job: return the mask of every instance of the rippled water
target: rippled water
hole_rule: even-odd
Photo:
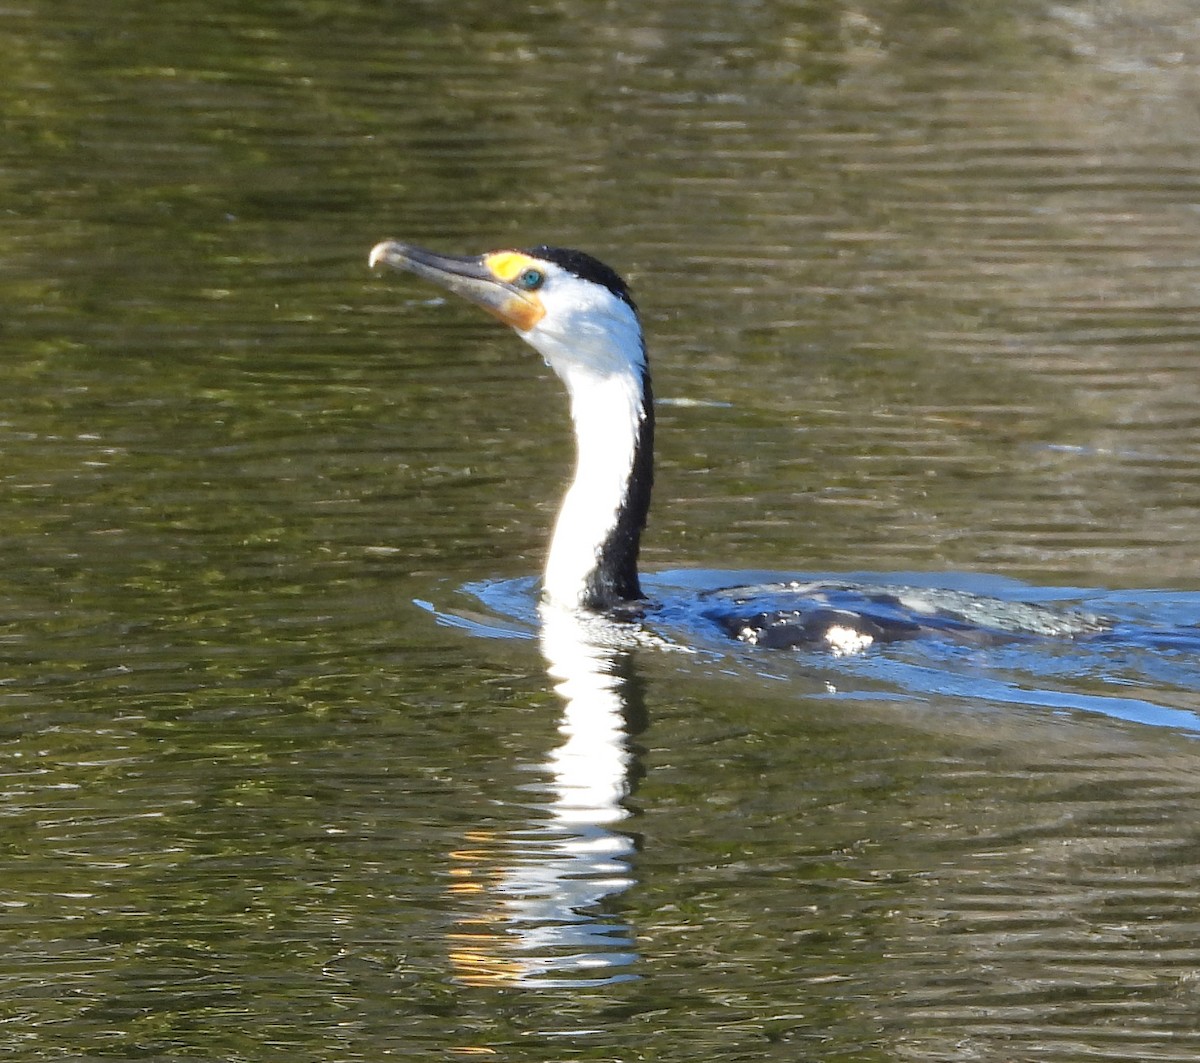
[[[461,252],[546,241],[588,248],[629,276],[645,319],[660,404],[658,495],[644,554],[655,592],[668,596],[743,572],[867,573],[1099,609],[1144,628],[1196,625],[1200,508],[1196,270],[1200,240],[1200,24],[1185,0],[1078,3],[551,3],[520,10],[476,3],[25,4],[0,13],[4,78],[1,462],[0,683],[0,1051],[15,1059],[448,1059],[1193,1060],[1200,1051],[1198,670],[1186,647],[1056,645],[967,652],[923,644],[857,658],[774,654],[686,640],[625,644],[537,612],[533,586],[570,452],[558,385],[514,336],[408,278],[370,276],[365,253],[385,235]]]

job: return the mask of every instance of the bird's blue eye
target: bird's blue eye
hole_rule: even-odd
[[[545,275],[539,270],[531,268],[522,272],[518,278],[518,285],[525,290],[534,290],[540,287],[543,283],[545,279]]]

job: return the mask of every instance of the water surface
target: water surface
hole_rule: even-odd
[[[4,83],[0,450],[3,493],[0,1045],[12,1059],[496,1059],[1191,1060],[1198,1054],[1196,666],[1181,652],[902,653],[851,659],[607,644],[537,618],[531,590],[570,455],[562,397],[536,356],[480,315],[404,278],[370,276],[365,253],[386,235],[462,252],[546,241],[587,248],[631,278],[646,324],[661,409],[658,496],[644,554],[659,589],[727,571],[884,573],[1106,608],[1133,621],[1195,624],[1200,502],[1195,273],[1200,235],[1195,16],[1187,2],[1013,3],[553,3],[520,11],[479,3],[22,5],[0,14]],[[498,609],[487,593],[516,579],[525,605]]]

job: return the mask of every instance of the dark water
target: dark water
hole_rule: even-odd
[[[659,495],[644,556],[659,590],[700,585],[719,570],[863,571],[1096,608],[1151,627],[1200,621],[1199,375],[1200,25],[1188,2],[548,3],[137,3],[23,4],[3,10],[0,465],[0,699],[0,1055],[14,1059],[988,1060],[1194,1060],[1200,1053],[1200,670],[1185,650],[1062,646],[965,653],[930,647],[841,659],[703,647],[598,645],[593,632],[537,617],[530,589],[570,454],[560,394],[535,356],[490,322],[407,279],[370,276],[365,253],[385,235],[463,252],[546,241],[589,248],[630,277],[644,314],[661,404]]]

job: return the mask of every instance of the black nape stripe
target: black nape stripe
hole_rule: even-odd
[[[540,245],[535,247],[524,249],[522,253],[551,262],[569,271],[581,279],[600,284],[626,303],[636,313],[637,309],[627,284],[621,276],[609,266],[590,255],[577,250]]]
[[[645,372],[642,377],[643,413],[639,426],[630,476],[617,516],[616,524],[600,549],[597,566],[587,580],[584,604],[586,608],[605,610],[630,602],[644,599],[638,576],[638,559],[641,536],[647,522],[654,476],[654,435],[655,423],[652,388],[649,373]]]

